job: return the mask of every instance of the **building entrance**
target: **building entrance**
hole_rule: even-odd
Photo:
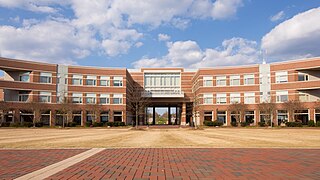
[[[173,106],[175,107],[169,106],[165,106],[167,107],[148,107],[146,110],[146,122],[144,123],[151,125],[178,125],[180,124],[181,112],[181,107]]]

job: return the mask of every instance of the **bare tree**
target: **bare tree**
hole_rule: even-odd
[[[31,111],[32,111],[33,115],[34,113],[33,118],[33,127],[35,127],[37,122],[39,122],[41,117],[42,110],[44,109],[43,104],[43,103],[37,101],[37,100],[33,100],[28,103],[28,107],[27,109]]]
[[[67,122],[67,117],[68,113],[72,111],[74,109],[74,105],[67,97],[63,97],[63,99],[61,100],[57,110],[59,114],[60,114],[64,117],[62,117],[63,121],[62,124],[63,128],[64,128]]]
[[[302,103],[298,100],[289,100],[291,101],[287,101],[283,103],[283,107],[289,114],[289,120],[294,121],[296,121],[295,112],[296,112],[303,109]]]
[[[272,123],[274,119],[276,112],[276,104],[271,102],[263,102],[258,105],[258,108],[260,112],[264,112],[262,113],[264,114],[266,119],[264,119],[268,121],[266,122],[264,123],[266,123],[270,121],[270,124],[272,128]]]
[[[103,110],[103,106],[99,104],[89,104],[91,105],[87,105],[87,109],[88,109],[91,115],[92,120],[95,122],[97,122],[99,120],[99,116]]]
[[[1,114],[1,120],[0,125],[1,127],[3,122],[4,123],[5,114],[10,110],[8,104],[4,101],[0,101],[0,110],[2,111]]]
[[[233,112],[236,114],[235,118],[237,123],[240,124],[242,122],[243,118],[244,115],[246,110],[247,110],[247,105],[243,103],[240,103],[236,102],[231,104],[228,106],[228,111]]]
[[[144,89],[139,84],[135,82],[132,86],[128,91],[127,100],[127,105],[128,109],[134,113],[135,117],[135,127],[138,128],[139,118],[140,115],[144,115],[145,113],[145,108],[148,106],[149,102],[149,98],[147,93],[145,93]]]

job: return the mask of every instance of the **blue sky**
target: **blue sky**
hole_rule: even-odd
[[[165,0],[124,0],[120,1],[68,0],[0,0],[0,50],[1,56],[6,57],[53,63],[74,64],[92,66],[137,68],[142,67],[179,67],[192,68],[222,66],[261,63],[262,55],[270,62],[320,56],[320,2],[316,0],[303,1],[299,0],[270,0],[266,1],[258,0],[183,0],[179,1]]]

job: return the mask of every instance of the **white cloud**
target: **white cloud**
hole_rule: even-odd
[[[258,63],[258,56],[259,56],[257,44],[256,42],[241,38],[234,38],[223,41],[222,46],[212,49],[211,47],[202,51],[195,41],[180,41],[168,43],[168,54],[160,58],[149,58],[145,57],[131,64],[136,68],[145,67],[182,67],[191,68],[208,67],[228,65],[250,64],[254,63]]]
[[[268,59],[273,60],[285,60],[299,58],[314,56],[320,56],[320,25],[319,21],[320,17],[320,8],[315,8],[299,14],[298,14],[292,18],[278,25],[263,37],[262,40],[261,46],[267,53]]]
[[[90,53],[90,49],[96,47],[96,41],[92,39],[91,34],[85,31],[80,31],[75,29],[68,20],[55,21],[53,20],[46,21],[19,28],[11,26],[0,26],[0,47],[1,55],[5,57],[9,57],[21,59],[27,59],[51,62],[58,63],[56,62],[65,63],[74,63],[72,59],[87,57]]]
[[[284,11],[281,11],[276,14],[270,17],[270,21],[274,22],[277,21],[282,20],[285,16],[285,15]]]
[[[11,8],[18,8],[39,13],[48,13],[47,17],[39,19],[19,19],[22,23],[21,27],[0,26],[0,50],[2,55],[17,58],[28,58],[52,61],[55,59],[65,59],[69,61],[75,58],[82,58],[87,56],[94,51],[99,52],[107,56],[115,56],[129,52],[130,48],[143,46],[141,40],[144,35],[140,31],[135,25],[142,25],[148,29],[156,28],[163,25],[167,25],[182,29],[187,28],[192,20],[202,18],[223,19],[233,17],[237,11],[238,8],[242,6],[242,0],[217,0],[213,2],[209,0],[183,0],[179,1],[165,0],[125,0],[119,1],[103,0],[16,0],[0,0],[0,7]],[[64,15],[70,13],[60,13],[66,9],[73,12],[75,16],[70,16]],[[173,43],[172,49],[178,50]],[[14,37],[12,38],[3,38],[5,37]],[[176,60],[177,65],[179,60]]]
[[[160,33],[159,35],[158,33],[158,41],[166,41],[170,40],[171,37],[169,35]]]

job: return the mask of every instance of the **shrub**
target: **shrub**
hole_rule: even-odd
[[[308,121],[308,127],[315,127],[315,122],[313,120],[309,120],[311,121]]]
[[[113,127],[114,125],[114,123],[112,122],[108,122],[104,124],[107,126]]]
[[[266,123],[265,125],[265,122],[258,122],[258,125],[261,127],[265,127]]]
[[[37,127],[43,127],[43,122],[35,122],[34,126]]]
[[[302,127],[302,123],[300,122],[286,122],[286,126],[289,127]]]
[[[85,125],[86,127],[90,127],[92,124],[92,122],[86,122]]]
[[[269,127],[271,125],[270,122],[272,121],[268,121],[267,124]],[[273,125],[274,127],[274,122],[272,122],[272,127]]]
[[[317,121],[316,123],[316,127],[320,127],[320,121]]]
[[[93,127],[99,127],[103,126],[103,123],[101,122],[94,122],[93,125]]]
[[[67,127],[75,127],[76,125],[76,123],[74,122],[68,122],[67,125]]]
[[[223,124],[224,123],[216,120],[212,122],[213,124],[213,126],[222,126]]]
[[[11,127],[20,127],[22,125],[18,122],[13,122],[15,123],[11,123],[10,126]]]
[[[207,126],[214,126],[214,122],[212,121],[204,121],[204,125]]]
[[[246,122],[242,122],[240,123],[241,127],[244,127],[250,124]]]
[[[10,122],[3,122],[1,125],[1,127],[9,127],[10,126]]]
[[[231,124],[232,126],[237,127],[238,125],[238,123],[234,121],[232,121]]]

